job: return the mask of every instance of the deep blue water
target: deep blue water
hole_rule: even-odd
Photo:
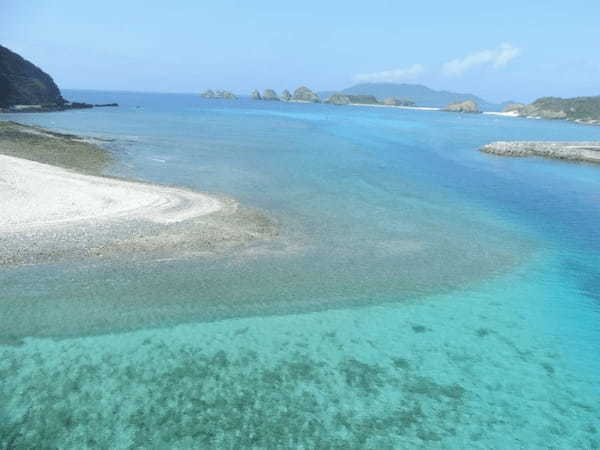
[[[262,210],[280,224],[280,239],[252,257],[240,255],[138,265],[66,264],[6,269],[0,275],[6,312],[41,310],[47,315],[34,319],[19,316],[31,337],[24,346],[6,350],[6,360],[32,359],[25,366],[3,366],[14,386],[42,383],[30,373],[48,371],[63,381],[67,365],[79,367],[90,346],[102,350],[102,359],[85,363],[94,368],[94,376],[75,370],[81,386],[91,386],[98,377],[113,381],[106,400],[122,419],[139,416],[120,432],[105,433],[100,441],[121,447],[140,442],[144,422],[164,445],[189,448],[192,437],[208,446],[313,447],[328,441],[345,448],[577,448],[596,448],[600,413],[594,400],[600,391],[600,327],[600,167],[534,158],[499,158],[476,151],[493,140],[600,140],[600,128],[563,122],[384,108],[210,100],[191,95],[66,91],[66,98],[96,103],[119,102],[121,107],[47,114],[20,114],[12,119],[79,134],[112,139],[105,144],[118,159],[110,174],[231,195],[247,206]],[[201,395],[204,406],[168,406],[199,420],[196,426],[154,421],[151,410],[175,394],[187,398],[197,386],[185,376],[222,392],[251,383],[255,392],[246,397],[248,414],[232,425],[221,420],[240,398],[224,394],[218,406]],[[19,422],[28,401],[44,406],[52,398],[38,392],[20,396],[4,390],[11,403],[6,424]],[[75,410],[74,422],[97,409],[89,399],[76,408],[78,394],[63,394],[64,410]],[[143,386],[152,392],[138,410],[124,398]],[[267,412],[274,404],[301,412],[296,415],[272,412],[278,423],[267,426]],[[126,356],[145,341],[156,347],[136,357],[136,373]],[[208,362],[215,374],[189,368],[195,357]],[[91,308],[111,310],[96,324],[88,313]],[[57,430],[45,438],[78,445]],[[99,405],[100,424],[110,428],[113,420]],[[43,437],[35,419],[30,442]],[[94,428],[80,423],[79,436],[83,439]],[[166,366],[180,367],[182,373],[160,372]],[[258,435],[254,444],[243,441],[248,432]],[[230,363],[221,366],[213,362],[216,354]],[[171,362],[156,366],[156,354]],[[400,359],[390,356],[401,349],[406,354]],[[69,337],[54,342],[41,336]],[[365,421],[347,425],[352,416]],[[90,327],[71,324],[90,320]]]

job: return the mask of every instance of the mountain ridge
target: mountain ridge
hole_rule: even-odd
[[[436,107],[443,108],[449,104],[457,102],[472,101],[476,102],[482,111],[498,111],[502,110],[504,106],[511,102],[496,103],[490,102],[476,95],[468,93],[460,93],[444,90],[435,90],[420,84],[396,83],[360,83],[338,91],[327,91],[319,92],[320,98],[327,98],[334,93],[351,94],[364,94],[373,95],[379,99],[390,97],[408,98],[415,102],[417,106]]]

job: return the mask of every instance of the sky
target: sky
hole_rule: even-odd
[[[92,2],[77,0],[0,0],[0,43],[34,63],[50,74],[61,88],[166,92],[199,92],[206,89],[227,89],[244,95],[255,88],[294,89],[303,84],[314,90],[339,90],[359,82],[391,82],[423,84],[432,88],[472,93],[491,101],[530,101],[542,96],[561,96],[600,95],[600,0],[506,0],[485,2],[472,0],[422,1],[277,1],[107,0]]]

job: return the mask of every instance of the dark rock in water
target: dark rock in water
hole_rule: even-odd
[[[254,89],[251,95],[251,98],[254,100],[261,100],[262,98],[258,90]]]
[[[349,105],[351,102],[349,96],[345,94],[336,93],[336,94],[331,95],[325,102],[325,103],[337,105]]]
[[[50,76],[32,63],[26,60],[17,54],[0,45],[0,107],[7,108],[16,105],[41,105],[41,107],[47,107],[51,106],[58,107],[65,103],[59,89]]]
[[[525,105],[520,103],[510,103],[503,108],[503,112],[516,112],[520,113],[523,108],[525,108]]]
[[[68,109],[89,109],[94,107],[94,105],[82,102],[66,102],[64,106]]]
[[[292,96],[290,92],[286,89],[282,92],[281,96],[281,100],[286,101],[290,101],[292,98]]]
[[[480,113],[480,111],[477,103],[470,100],[460,102],[455,102],[450,104],[443,109],[443,111],[451,112],[468,113]]]
[[[114,106],[112,105],[95,105],[82,102],[66,102],[61,105],[45,104],[47,105],[14,105],[8,108],[0,109],[0,112],[15,113],[23,113],[46,112],[53,112],[69,110],[84,109],[90,109],[96,106]],[[117,107],[119,105],[113,104]]]
[[[118,103],[109,103],[107,104],[95,104],[92,106],[97,107],[117,107],[119,106]]]
[[[271,101],[278,101],[280,100],[275,91],[271,89],[265,89],[262,95],[262,99],[264,100]]]
[[[416,106],[415,102],[409,99],[401,99],[394,96],[390,96],[392,97],[387,97],[383,102],[384,105],[395,106],[415,107]]]
[[[319,96],[305,86],[297,88],[294,92],[293,101],[302,102],[319,103],[320,101]]]
[[[352,104],[379,104],[379,102],[375,96],[367,94],[346,94]]]

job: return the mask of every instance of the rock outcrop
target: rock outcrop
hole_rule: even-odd
[[[281,100],[284,101],[290,101],[292,98],[292,96],[290,92],[286,89],[282,92],[281,96]]]
[[[317,103],[321,101],[318,95],[306,87],[303,86],[298,88],[294,92],[292,100],[296,102]]]
[[[525,105],[520,103],[510,103],[504,107],[502,112],[509,113],[520,113],[525,107]]]
[[[251,95],[251,98],[254,100],[262,100],[262,98],[258,90],[254,89]]]
[[[208,99],[212,99],[215,98],[215,92],[209,89],[200,94],[200,97]]]
[[[349,96],[345,94],[338,93],[331,95],[325,102],[325,103],[337,105],[349,105],[351,102]]]
[[[550,97],[540,98],[531,104],[526,106],[519,111],[519,116],[549,119],[562,119],[587,124],[600,125],[600,95],[593,97],[581,97],[562,99],[564,98]]]
[[[26,60],[17,54],[0,45],[0,108],[8,108],[18,105],[40,105],[40,108],[49,107],[62,107],[66,102],[63,98],[58,87],[50,76],[32,63]]]
[[[87,109],[95,107],[118,106],[118,103],[100,104],[95,105],[81,102],[69,102],[63,98],[58,87],[49,75],[33,64],[5,47],[0,46],[0,112],[50,112],[74,109]]]
[[[375,96],[367,94],[345,94],[349,99],[351,104],[379,104],[379,102]]]
[[[209,89],[199,95],[202,97],[206,99],[223,99],[234,100],[238,98],[232,93],[228,91],[223,90],[219,90],[213,91]]]
[[[415,102],[409,99],[401,99],[394,96],[390,96],[392,97],[387,97],[383,102],[384,105],[395,106],[415,107],[416,106]]]
[[[273,101],[278,101],[280,100],[278,96],[274,90],[272,89],[265,89],[263,92],[262,96],[262,100]]]
[[[448,105],[442,111],[452,112],[467,113],[479,113],[481,112],[476,102],[469,100],[467,101],[459,102],[455,102]]]
[[[557,159],[600,163],[600,142],[546,142],[524,141],[498,141],[486,145],[479,150],[483,152],[501,156],[516,157],[539,156]]]

